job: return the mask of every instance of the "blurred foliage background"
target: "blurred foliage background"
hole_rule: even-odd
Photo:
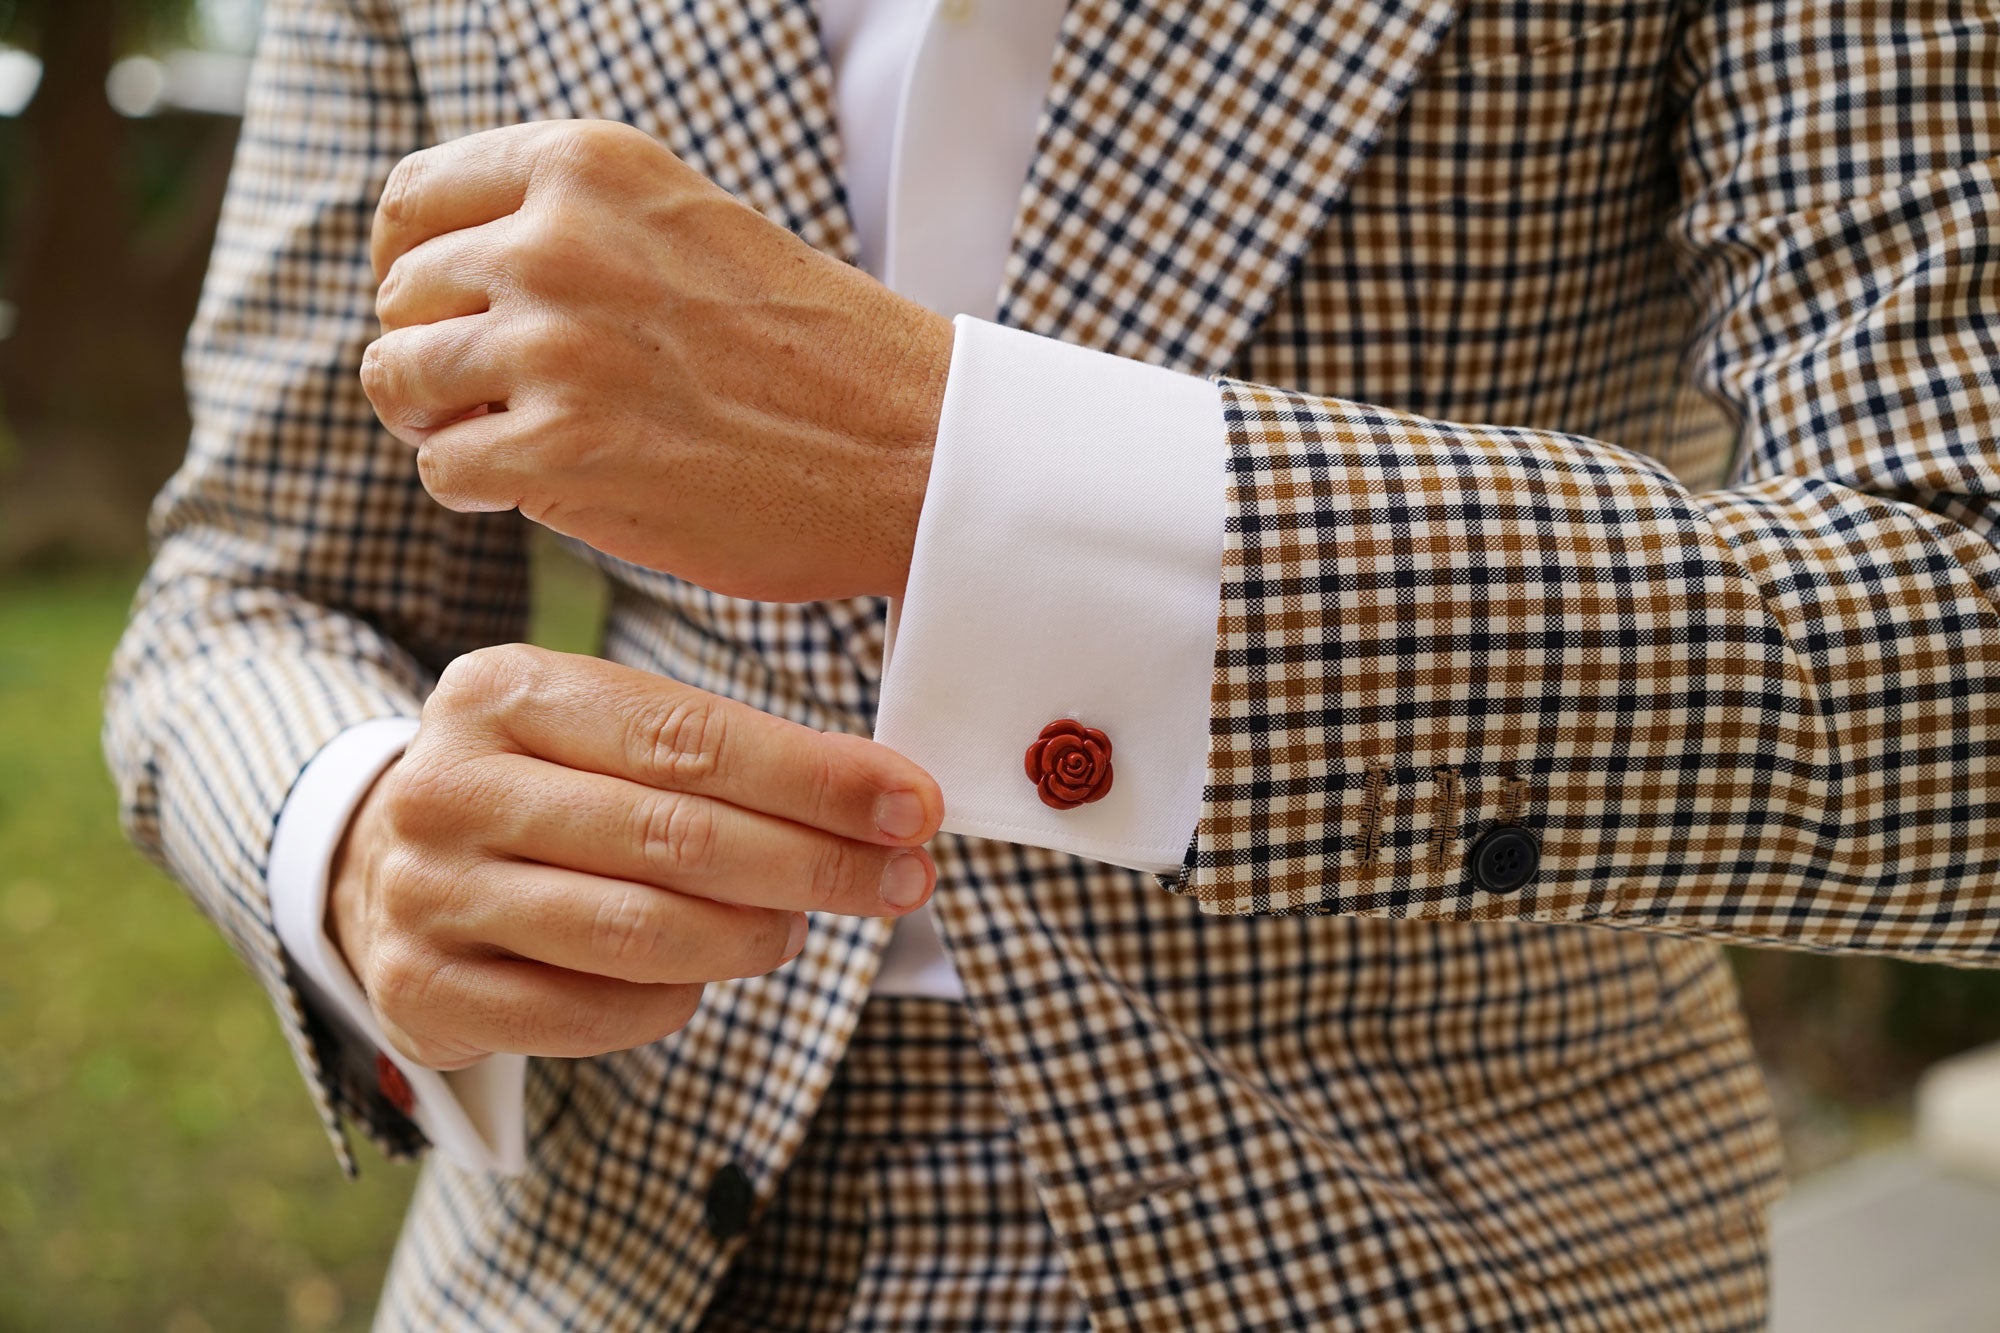
[[[261,996],[205,922],[121,841],[96,741],[100,680],[143,558],[143,509],[185,445],[178,347],[196,298],[236,129],[233,117],[259,0],[0,0],[0,1331],[363,1329],[412,1176],[366,1155],[358,1185],[340,1179]],[[1902,1132],[1915,1077],[1939,1057],[2000,1039],[2000,974],[1772,952],[1736,956],[1746,1004],[1783,1118],[1793,1171],[1807,1173]],[[600,599],[590,576],[549,549],[538,556],[538,640],[577,651],[595,645]],[[41,58],[40,80],[20,95],[30,56]]]
[[[0,575],[0,1329],[8,1333],[93,1333],[364,1329],[415,1173],[383,1161],[358,1137],[362,1179],[350,1184],[339,1173],[261,992],[179,890],[124,844],[96,740],[102,670],[122,626],[137,569],[115,565]],[[549,546],[537,563],[537,642],[575,652],[594,648],[603,603],[593,574]]]
[[[138,556],[144,533],[133,521],[178,458],[187,424],[179,377],[179,343],[196,301],[235,135],[234,106],[255,26],[257,0],[0,0],[0,37],[11,57],[0,68],[0,107],[28,98],[13,114],[0,116],[0,333],[0,469],[0,566]],[[129,112],[115,108],[107,90],[116,89]]]

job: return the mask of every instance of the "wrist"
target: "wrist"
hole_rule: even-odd
[[[393,763],[373,781],[358,803],[336,847],[329,866],[323,928],[327,938],[352,976],[360,983],[362,975],[357,963],[365,950],[368,913],[368,886],[373,880],[376,849],[381,841],[378,830],[383,780]]]
[[[913,313],[902,345],[879,382],[883,388],[881,443],[887,471],[873,497],[882,517],[887,557],[880,588],[881,595],[901,597],[906,589],[919,521],[928,485],[952,355],[954,332],[950,321],[913,303],[905,303]]]
[[[953,349],[954,329],[949,319],[909,302],[912,313],[894,373],[886,378],[890,401],[886,415],[890,424],[888,442],[899,447],[918,450],[927,455],[935,446]]]

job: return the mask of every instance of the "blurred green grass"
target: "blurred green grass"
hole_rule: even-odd
[[[170,1333],[365,1329],[415,1172],[383,1161],[357,1139],[363,1178],[352,1184],[340,1176],[262,994],[219,937],[172,884],[123,842],[97,739],[102,678],[137,576],[133,572],[76,571],[0,583],[0,1330],[166,1330]],[[537,640],[575,650],[594,644],[602,594],[582,567],[539,553]]]

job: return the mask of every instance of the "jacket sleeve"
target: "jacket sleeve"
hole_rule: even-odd
[[[1737,462],[1727,488],[1699,494],[1614,442],[1447,422],[1235,382],[1224,386],[1231,473],[1207,783],[1199,827],[1176,885],[1213,913],[1297,912],[1596,923],[1813,949],[1863,951],[1982,965],[2000,964],[2000,553],[2000,25],[1990,8],[1943,2],[1885,8],[1823,3],[1714,3],[1689,23],[1676,65],[1670,166],[1679,179],[1670,240],[1700,315],[1685,367],[1740,422]]]
[[[409,56],[385,0],[279,0],[270,6],[217,245],[186,358],[194,430],[185,463],[155,505],[156,556],[111,670],[105,740],[131,838],[182,883],[264,985],[344,1164],[349,1165],[339,1113],[355,1116],[392,1154],[416,1147],[417,1134],[374,1089],[371,1053],[354,1051],[306,1009],[274,928],[265,879],[273,830],[293,783],[327,741],[365,719],[415,715],[437,670],[465,649],[520,636],[525,626],[525,565],[518,517],[452,515],[423,492],[409,452],[380,429],[358,383],[361,353],[376,331],[368,240],[373,207],[391,167],[430,135]]]

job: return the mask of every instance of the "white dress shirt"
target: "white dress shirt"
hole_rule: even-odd
[[[1219,392],[1208,382],[985,323],[996,308],[1065,0],[820,0],[820,27],[833,72],[848,199],[863,266],[901,293],[955,319],[955,347],[906,598],[893,607],[877,737],[928,769],[944,789],[947,831],[1022,842],[1154,872],[1177,868],[1199,817],[1223,540],[1225,449]],[[330,742],[295,783],[274,835],[268,879],[278,934],[321,1012],[394,1059],[412,1084],[416,1121],[439,1151],[466,1167],[515,1173],[525,1164],[521,1056],[501,1055],[448,1075],[414,1066],[389,1049],[361,991],[323,931],[329,862],[354,805],[407,744],[416,723],[398,717],[357,725]],[[1021,758],[1046,723],[1069,716],[1108,733],[1116,781],[1103,800],[1065,812],[1041,804]],[[926,908],[899,921],[874,987],[877,993],[955,997],[963,993]]]

